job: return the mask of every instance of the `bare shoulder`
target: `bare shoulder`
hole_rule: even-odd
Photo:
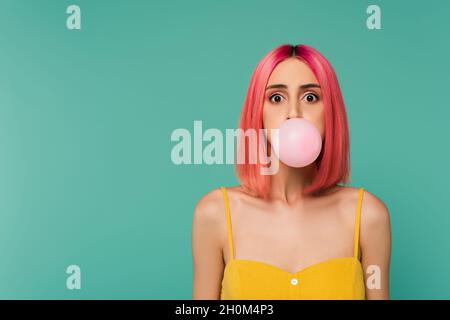
[[[364,189],[361,208],[361,222],[369,226],[379,224],[389,224],[389,215],[388,208],[381,199],[369,191]],[[357,206],[360,188],[348,186],[337,186],[335,193],[336,193],[339,205],[343,212],[352,213],[353,216]]]
[[[206,225],[209,227],[216,227],[220,226],[223,220],[224,210],[223,196],[222,192],[219,187],[208,192],[201,197],[196,204],[194,210],[194,221],[195,221],[202,225]]]
[[[389,220],[390,220],[388,208],[382,200],[374,194],[366,189],[364,189],[361,208],[361,223],[369,226],[380,225],[378,224],[384,225],[389,224]],[[354,187],[340,187],[341,198],[340,196],[342,205],[348,208],[354,208],[358,201],[359,193],[360,188]]]
[[[193,247],[194,261],[200,261],[205,255],[211,257],[222,256],[222,252],[226,237],[226,221],[224,211],[224,205],[222,192],[219,187],[208,192],[201,197],[196,204],[194,210],[192,224],[192,243]]]
[[[257,195],[251,190],[247,189],[240,185],[235,185],[237,186],[232,186],[227,188],[227,191],[232,194],[236,197],[241,197],[239,198],[248,197],[257,197]]]
[[[371,192],[364,190],[361,211],[361,223],[366,225],[367,227],[372,228],[378,227],[383,228],[388,227],[390,223],[389,211],[387,207],[383,201]]]
[[[255,192],[244,187],[240,185],[235,186],[226,187],[228,196],[230,207],[232,219],[238,218],[239,213],[245,212],[248,208],[259,209],[257,208],[264,210],[265,206],[265,202],[261,198],[257,196]]]

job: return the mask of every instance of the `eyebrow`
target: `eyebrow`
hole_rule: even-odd
[[[300,89],[305,90],[305,89],[314,88],[320,88],[320,85],[315,83],[308,83],[300,86]],[[274,85],[267,86],[265,90],[266,90],[274,88],[282,88],[287,89],[287,86],[283,84],[272,84]]]

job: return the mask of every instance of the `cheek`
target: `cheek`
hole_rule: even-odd
[[[319,112],[314,121],[314,123],[316,126],[323,140],[325,136],[325,120],[323,111],[321,112]]]
[[[320,126],[322,127],[318,127],[320,135],[321,135],[322,141],[324,140],[325,136],[325,130],[324,126]]]
[[[325,136],[325,124],[324,111],[322,106],[318,106],[320,107],[314,109],[313,111],[308,113],[304,115],[305,119],[313,123],[318,130],[323,140]]]
[[[265,129],[269,129],[278,128],[285,118],[284,114],[282,111],[282,106],[264,105],[263,114],[263,126]]]
[[[282,121],[282,118],[280,121],[280,117],[279,113],[281,113],[273,107],[275,106],[268,105],[264,105],[263,114],[263,128],[268,130],[267,131],[267,136],[266,136],[269,143],[271,144],[271,129],[273,129],[278,128]]]

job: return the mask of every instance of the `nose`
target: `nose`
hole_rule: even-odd
[[[291,102],[287,118],[287,120],[293,118],[299,118],[300,116],[299,105],[294,101],[295,102]]]

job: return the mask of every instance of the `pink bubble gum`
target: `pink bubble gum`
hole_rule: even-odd
[[[279,128],[278,140],[276,137],[272,142],[274,151],[280,161],[289,166],[294,167],[304,167],[315,161],[319,155],[322,147],[322,139],[320,134],[316,127],[310,122],[301,118],[293,118],[284,121]]]

